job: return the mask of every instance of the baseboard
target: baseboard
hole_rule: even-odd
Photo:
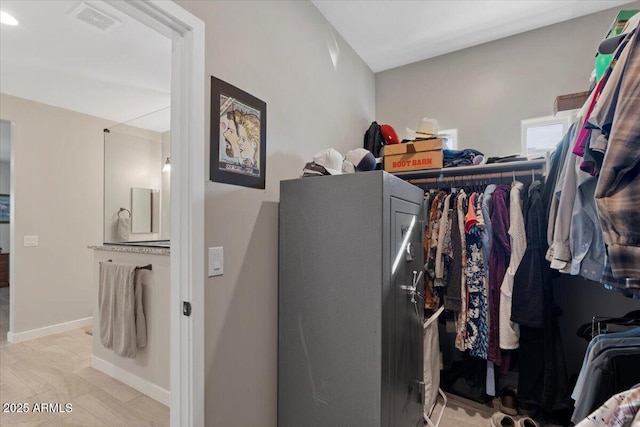
[[[133,388],[167,406],[170,406],[170,392],[151,382],[135,375],[102,359],[92,355],[90,361],[91,367],[100,371],[112,377]]]
[[[93,317],[86,317],[88,318],[79,319],[72,321],[49,326],[18,333],[7,332],[7,341],[10,343],[18,343],[55,334],[93,325]]]

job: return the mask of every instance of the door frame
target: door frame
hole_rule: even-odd
[[[205,23],[173,2],[157,0],[143,0],[123,2],[116,0],[103,0],[108,4],[172,39],[171,98],[171,247],[170,263],[171,269],[170,314],[170,423],[171,427],[204,425],[204,248],[205,138]],[[183,316],[183,302],[191,302],[191,316]]]

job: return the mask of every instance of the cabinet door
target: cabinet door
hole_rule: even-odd
[[[418,296],[412,293],[411,289],[415,286],[414,282],[423,268],[421,205],[393,198],[391,204],[391,235],[392,254],[391,297],[393,301],[388,306],[394,311],[390,315],[392,336],[390,340],[392,347],[391,352],[392,400],[391,426],[416,426],[422,420],[422,396],[420,384],[423,376],[422,367],[422,331],[423,303]]]

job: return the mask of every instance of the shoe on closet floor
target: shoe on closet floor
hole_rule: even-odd
[[[518,420],[516,426],[519,427],[540,427],[540,424],[535,421],[531,418],[527,417],[523,417]]]
[[[519,413],[526,416],[531,417],[535,416],[537,413],[537,405],[531,403],[525,402],[520,401],[518,404]]]
[[[510,386],[505,386],[502,390],[499,398],[497,402],[497,405],[500,411],[506,414],[514,416],[518,415],[517,402],[517,394],[516,389]]]
[[[492,415],[491,420],[491,427],[516,427],[516,422],[512,416],[499,412],[497,412]]]

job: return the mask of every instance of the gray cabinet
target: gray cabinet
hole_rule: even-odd
[[[278,427],[376,427],[414,427],[422,422],[422,302],[413,303],[410,288],[414,281],[414,273],[422,270],[423,261],[421,212],[423,199],[422,190],[380,170],[347,175],[305,178],[281,182],[279,228]]]

